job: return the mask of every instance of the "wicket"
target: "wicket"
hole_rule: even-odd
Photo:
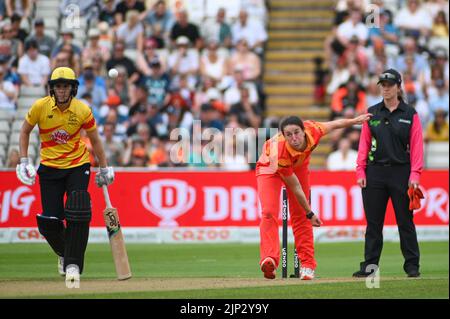
[[[288,250],[287,252],[288,246],[288,199],[287,192],[285,186],[282,189],[282,257],[282,278],[287,278],[288,268]],[[294,247],[294,274],[290,274],[290,278],[299,278],[299,261],[297,252]]]

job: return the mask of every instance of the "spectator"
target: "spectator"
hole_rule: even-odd
[[[206,103],[202,105],[201,104],[201,108],[200,119],[203,127],[211,128],[215,128],[221,131],[225,130],[224,129],[224,122],[223,117],[219,111],[210,104],[212,103]]]
[[[201,31],[203,39],[208,42],[213,41],[218,42],[219,46],[227,48],[231,48],[232,44],[232,34],[230,25],[226,22],[225,18],[226,16],[226,12],[225,8],[219,8],[216,16],[215,20],[208,20],[202,24]]]
[[[424,73],[423,86],[427,87],[431,85],[438,79],[443,79],[447,88],[449,87],[449,66],[447,53],[445,49],[441,48],[436,48],[433,53],[431,62],[430,67],[426,69]]]
[[[69,67],[71,63],[70,63],[69,59],[69,55],[65,52],[59,52],[51,61],[51,68],[52,70],[58,67]]]
[[[152,76],[143,76],[140,81],[140,85],[147,87],[148,97],[156,100],[160,107],[167,105],[168,101],[170,100],[170,96],[169,92],[171,80],[169,75],[161,68],[161,64],[159,59],[153,59],[150,63],[150,67],[152,70]]]
[[[236,51],[232,55],[230,59],[230,63],[235,69],[238,68],[242,70],[244,79],[246,81],[254,81],[258,80],[261,74],[261,62],[259,58],[256,54],[249,50],[249,48],[247,40],[243,38],[238,41],[236,47]]]
[[[85,60],[83,64],[83,73],[79,75],[78,82],[79,80],[79,85],[84,85],[85,81],[85,73],[93,73],[94,75],[94,81],[96,85],[102,88],[106,91],[107,89],[105,78],[104,78],[98,74],[97,73],[97,72],[94,68],[92,61],[88,60]]]
[[[206,54],[202,55],[200,59],[200,72],[201,76],[206,76],[212,78],[217,82],[221,82],[224,77],[230,74],[229,68],[230,69],[229,61],[226,57],[218,55],[219,43],[215,40],[209,40],[207,44],[207,50]]]
[[[241,96],[240,102],[232,105],[229,112],[232,114],[237,114],[239,123],[246,127],[250,127],[256,130],[260,127],[261,122],[262,112],[258,105],[250,102],[249,90],[243,86],[240,90]]]
[[[380,15],[380,23],[379,27],[369,29],[369,36],[371,44],[373,44],[375,39],[381,39],[385,45],[390,45],[397,46],[399,42],[400,31],[393,23],[392,12],[388,10],[383,10]]]
[[[423,55],[418,52],[417,44],[416,40],[412,37],[407,37],[404,41],[403,47],[404,53],[397,58],[397,68],[402,74],[407,69],[406,58],[409,56],[413,57],[416,70],[419,73],[426,72],[426,69],[429,67],[426,59]],[[415,74],[416,76],[419,74]]]
[[[429,13],[420,7],[420,0],[407,0],[407,6],[403,7],[398,13],[395,19],[395,25],[400,28],[401,31],[404,36],[410,36],[417,40],[421,37],[428,38],[431,32],[433,20]]]
[[[200,113],[201,107],[201,105],[208,102],[209,100],[207,94],[208,90],[211,88],[216,88],[216,82],[212,78],[205,76],[201,78],[201,81],[194,95],[194,101],[191,110],[193,113],[195,118],[198,118]]]
[[[448,21],[449,11],[449,5],[448,0],[428,0],[422,5],[424,9],[428,12],[431,17],[435,18],[441,10],[442,11],[443,11]]]
[[[339,87],[344,84],[348,81],[351,75],[348,66],[348,62],[346,56],[342,56],[338,58],[336,65],[332,72],[331,78],[326,90],[328,95],[334,94]]]
[[[16,168],[17,166],[20,162],[19,150],[16,148],[12,148],[9,153],[8,156],[6,163],[6,168]]]
[[[369,84],[367,88],[366,101],[367,105],[374,105],[380,103],[383,99],[378,86],[378,78],[379,77],[375,76],[370,79]]]
[[[434,90],[429,90],[433,93],[429,94],[429,107],[431,112],[434,113],[438,110],[442,110],[448,113],[449,111],[449,94],[444,81],[441,79],[436,81]]]
[[[345,108],[349,108],[353,109],[355,113],[360,114],[366,112],[367,106],[366,100],[366,96],[364,90],[356,80],[355,77],[350,77],[350,78],[346,85],[341,87],[333,94],[331,106],[332,112],[332,119],[343,114]]]
[[[84,83],[79,85],[77,96],[79,99],[84,94],[88,92],[92,95],[92,103],[91,107],[98,110],[102,105],[107,98],[106,90],[95,82],[95,75],[92,69],[89,69],[84,71],[83,75],[84,79]]]
[[[434,114],[434,120],[427,125],[425,133],[425,143],[434,142],[449,142],[449,124],[447,118],[448,113],[442,109],[438,109]]]
[[[145,143],[139,136],[135,136],[132,138],[130,138],[126,149],[124,155],[124,162],[125,166],[134,167],[147,167],[149,159],[149,155],[145,148]]]
[[[147,104],[148,94],[147,88],[144,82],[142,80],[141,82],[137,82],[135,86],[134,84],[131,89],[133,92],[130,97],[130,101],[129,116],[130,118],[133,117],[136,112],[141,108],[145,108]]]
[[[242,39],[246,40],[250,50],[253,50],[256,54],[261,55],[264,49],[264,43],[267,41],[268,37],[267,33],[261,21],[249,20],[248,16],[248,12],[245,10],[241,10],[239,13],[238,19],[233,25],[232,29],[233,43],[237,46]]]
[[[142,75],[148,76],[152,75],[152,70],[150,66],[150,61],[157,58],[160,62],[162,71],[165,71],[167,67],[166,61],[158,56],[156,51],[157,45],[156,41],[152,39],[147,39],[144,44],[144,49],[143,53],[138,51],[138,54],[136,64],[137,68]]]
[[[107,47],[103,46],[100,45],[99,41],[100,37],[100,33],[99,29],[95,28],[93,28],[88,31],[88,38],[89,40],[86,46],[83,50],[82,53],[82,57],[83,61],[88,60],[93,60],[95,56],[100,56],[102,59],[102,61],[108,61],[110,58],[110,53]]]
[[[151,140],[151,151],[149,164],[153,167],[157,166],[158,167],[164,167],[169,165],[169,157],[165,147],[165,141],[162,141],[160,138],[154,137]]]
[[[127,12],[132,10],[137,11],[141,13],[145,12],[145,5],[142,1],[136,0],[123,0],[118,3],[116,7],[115,13],[116,25],[120,25],[121,24],[126,20],[126,16]]]
[[[129,108],[123,104],[119,96],[117,95],[109,95],[106,100],[104,104],[100,107],[99,112],[99,124],[103,124],[107,122],[107,117],[110,110],[115,110],[117,121],[116,119],[115,124],[121,125],[125,125],[125,128],[128,120],[129,112]]]
[[[16,107],[15,103],[16,103],[18,96],[18,90],[11,81],[5,80],[6,70],[5,66],[0,65],[0,110],[15,111]]]
[[[99,42],[99,46],[104,47],[111,51],[112,51],[114,39],[115,30],[110,29],[109,25],[105,22],[100,22],[97,26],[100,32]]]
[[[34,22],[34,33],[27,37],[25,41],[26,42],[33,40],[37,41],[39,45],[39,52],[44,55],[48,57],[50,57],[53,49],[55,45],[55,40],[54,38],[50,36],[45,34],[45,29],[44,20],[41,18],[37,18]]]
[[[6,11],[5,0],[0,0],[0,20],[1,22],[4,18],[6,14]]]
[[[133,61],[124,55],[125,48],[125,44],[121,41],[117,41],[114,46],[112,57],[106,62],[106,66],[107,70],[117,67],[119,65],[123,65],[126,69],[129,77],[128,81],[131,83],[135,82],[139,78],[139,74]]]
[[[81,57],[82,52],[80,47],[79,47],[73,43],[74,38],[74,34],[72,29],[70,28],[63,27],[60,32],[60,36],[62,40],[62,42],[53,49],[52,54],[51,53],[52,59],[58,53],[68,46],[70,46],[72,51],[74,55],[78,57],[78,60],[80,56]],[[74,73],[78,73],[79,69]]]
[[[345,22],[338,26],[336,33],[336,39],[332,42],[332,47],[335,53],[339,56],[343,54],[348,46],[352,36],[356,36],[358,38],[360,46],[365,46],[369,35],[369,31],[366,25],[362,21],[362,16],[361,11],[355,9],[351,9],[349,17]]]
[[[189,22],[188,18],[188,14],[186,10],[181,10],[178,14],[178,18],[176,22],[171,29],[170,38],[172,42],[172,46],[179,45],[175,42],[181,37],[187,37],[190,43],[192,43],[194,47],[200,50],[203,46],[199,31],[197,25]]]
[[[115,22],[116,24],[115,15],[116,11],[115,4],[115,0],[103,0],[103,5],[101,9],[99,14],[99,18],[98,18],[100,22],[106,22],[106,23],[114,28],[116,27]]]
[[[45,86],[51,71],[49,58],[39,53],[39,44],[35,41],[29,41],[26,45],[26,54],[19,59],[18,73],[20,74],[22,84],[28,86]]]
[[[234,104],[241,102],[241,89],[245,87],[248,91],[249,95],[249,102],[252,104],[258,104],[258,95],[257,91],[256,86],[253,82],[245,81],[243,70],[239,68],[236,68],[233,73],[233,79],[230,86],[226,90],[224,96],[224,101],[228,109]]]
[[[449,35],[449,28],[446,15],[444,11],[439,11],[434,19],[431,34],[434,37],[448,39]]]
[[[189,85],[192,89],[196,86],[197,80],[197,75],[199,71],[199,56],[198,51],[194,50],[189,50],[189,39],[185,36],[180,36],[176,41],[176,49],[170,55],[168,59],[168,66],[171,73],[172,79],[172,87],[179,87],[179,75],[186,75],[188,78]]]
[[[130,99],[132,87],[128,82],[127,79],[128,78],[126,68],[120,65],[116,68],[118,72],[118,77],[112,79],[109,87],[109,91],[114,93],[112,94],[117,95],[118,95],[122,104],[126,105],[130,105]]]
[[[33,8],[33,1],[31,0],[5,0],[6,12],[6,13],[8,17],[12,17],[15,13],[17,13],[25,19],[27,19],[31,17],[31,13]]]
[[[16,12],[12,15],[11,20],[11,22],[12,36],[17,39],[22,43],[22,46],[24,44],[25,40],[28,36],[28,32],[25,29],[21,28],[21,24],[23,17],[19,14]]]
[[[350,141],[346,138],[342,138],[339,142],[337,150],[329,154],[327,161],[327,169],[331,171],[354,171],[356,168],[356,163],[358,152],[352,149]]]
[[[166,123],[167,122],[163,115],[160,111],[157,101],[151,98],[147,100],[146,107],[147,112],[146,114],[151,130],[153,136],[161,137],[168,136],[169,134]]]
[[[168,11],[165,2],[166,1],[158,0],[151,9],[147,11],[145,15],[144,22],[148,27],[148,31],[146,31],[146,36],[150,37],[155,35],[155,32],[159,36],[163,42],[169,43],[170,37],[170,32],[172,28],[174,23],[174,19],[173,15],[169,9]]]
[[[123,166],[123,154],[125,149],[122,143],[121,139],[114,135],[115,131],[115,124],[108,122],[103,125],[103,128],[101,138],[102,140],[106,158],[110,166]]]
[[[151,128],[148,124],[147,112],[147,108],[144,104],[144,106],[137,109],[135,113],[129,119],[129,125],[126,131],[126,136],[131,137],[136,134],[137,134],[137,128],[139,124],[145,124],[149,126],[149,130]],[[151,135],[155,134],[152,132],[150,132],[150,136]]]
[[[0,44],[0,58],[9,60],[13,65],[17,63],[17,59],[22,56],[23,50],[23,45],[21,41],[14,37],[11,25],[8,21],[1,25]]]
[[[126,49],[133,50],[137,50],[142,52],[143,48],[144,33],[144,29],[142,25],[139,20],[139,15],[138,11],[133,10],[129,10],[126,14],[126,21],[118,26],[116,33],[117,40],[124,42]]]

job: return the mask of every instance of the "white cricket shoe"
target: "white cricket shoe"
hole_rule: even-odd
[[[58,272],[61,276],[65,276],[66,272],[64,270],[64,257],[62,257],[58,256]]]
[[[309,268],[301,268],[300,271],[300,279],[303,280],[310,280],[314,279],[315,275],[315,271],[313,269]]]
[[[65,280],[71,282],[78,282],[80,279],[80,274],[78,265],[72,264],[66,266],[66,276]]]

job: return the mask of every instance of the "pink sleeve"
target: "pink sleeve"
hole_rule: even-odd
[[[372,136],[367,122],[364,122],[362,128],[359,144],[357,162],[357,166],[356,171],[357,179],[366,178],[366,174],[367,160],[369,151],[371,144],[371,140]]]
[[[410,133],[410,153],[411,171],[409,181],[419,182],[422,171],[423,170],[424,162],[423,155],[424,157],[422,128],[418,114],[416,113],[413,118],[413,122],[412,127]]]

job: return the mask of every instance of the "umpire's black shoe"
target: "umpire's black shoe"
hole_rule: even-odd
[[[354,272],[352,276],[358,278],[364,278],[368,277],[374,273],[372,272],[368,272],[361,270]]]
[[[420,277],[420,273],[418,269],[412,269],[408,271],[407,272],[407,277],[412,278],[416,278]]]

